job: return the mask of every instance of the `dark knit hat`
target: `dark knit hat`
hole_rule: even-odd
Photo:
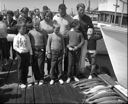
[[[49,10],[49,9],[46,5],[44,6],[43,7],[43,11]]]
[[[58,8],[59,9],[66,9],[66,8],[65,4],[60,4]]]
[[[14,15],[13,11],[9,10],[7,11],[7,15],[10,14],[11,16],[15,16]]]
[[[21,9],[21,12],[24,13],[28,12],[30,10],[26,7],[25,7]]]

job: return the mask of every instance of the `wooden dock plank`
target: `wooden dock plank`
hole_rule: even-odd
[[[70,88],[73,94],[76,99],[76,101],[79,101],[77,102],[82,103],[82,98],[83,100],[84,96],[81,92],[80,88],[77,87],[75,88],[74,89],[70,83]]]
[[[70,84],[64,84],[66,85],[62,87],[64,87],[65,95],[67,95],[68,103],[73,103],[77,104],[81,102],[78,101],[78,98],[77,100],[73,92],[71,86],[70,88]]]
[[[20,103],[21,104],[26,102],[26,90],[28,89],[24,88],[26,89],[22,89],[19,87],[18,86],[18,90],[17,94],[19,95],[20,93],[20,97],[17,97],[16,102],[16,103]]]
[[[60,85],[56,83],[57,84],[52,85],[48,85],[49,87],[49,92],[51,96],[53,104],[54,103],[63,103],[63,99],[61,95],[60,89]]]
[[[49,93],[48,85],[46,84],[41,86],[35,85],[34,87],[35,101],[35,103],[42,103],[47,104],[48,103],[52,103],[51,96]]]
[[[31,103],[29,104],[35,103],[34,92],[34,87],[32,86],[28,88],[26,88],[26,96],[25,103]]]

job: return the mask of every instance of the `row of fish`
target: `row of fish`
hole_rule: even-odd
[[[125,99],[122,99],[122,97],[114,91],[112,86],[110,85],[108,85],[100,79],[98,78],[94,78],[92,79],[85,79],[73,84],[73,87],[79,87],[84,95],[85,95],[85,98],[83,99],[83,103],[94,104],[111,104],[111,103],[116,104],[120,104],[124,103],[123,104],[127,102],[123,100]]]

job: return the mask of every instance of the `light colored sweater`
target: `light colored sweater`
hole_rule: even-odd
[[[29,52],[31,56],[32,54],[32,50],[30,40],[27,34],[23,35],[22,36],[19,32],[14,38],[13,42],[13,46],[14,50],[18,52],[19,53],[25,53]]]

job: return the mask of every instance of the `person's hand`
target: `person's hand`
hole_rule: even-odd
[[[48,57],[50,60],[51,56],[51,53],[46,52],[47,59]]]
[[[73,48],[72,47],[68,47],[69,50],[72,51],[73,51]]]
[[[20,53],[22,53],[22,51],[20,50],[17,51]]]
[[[73,51],[76,51],[78,48],[75,46],[73,49]]]
[[[95,57],[96,56],[96,52],[92,54],[91,57]]]
[[[7,29],[10,29],[10,27],[7,27]]]

